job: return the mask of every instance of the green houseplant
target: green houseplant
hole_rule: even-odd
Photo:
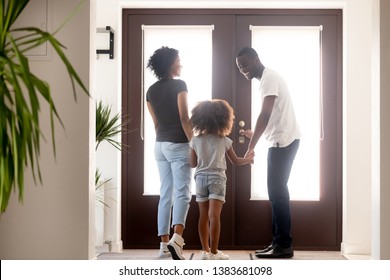
[[[111,106],[103,103],[104,102],[100,101],[96,105],[96,145],[95,150],[97,150],[99,146],[102,142],[106,141],[114,147],[120,151],[126,147],[123,143],[115,140],[114,137],[124,132],[125,130],[124,128],[128,121],[126,117],[122,117],[120,112],[111,117]]]
[[[88,94],[88,90],[71,64],[64,52],[65,47],[54,36],[59,30],[71,17],[73,12],[55,32],[51,33],[32,27],[13,29],[13,25],[28,4],[30,0],[0,0],[0,132],[0,213],[5,213],[12,191],[18,189],[19,201],[23,201],[24,187],[24,173],[27,165],[31,168],[35,182],[42,182],[39,164],[40,146],[40,141],[43,136],[40,127],[40,110],[42,102],[50,108],[51,134],[54,156],[55,152],[54,122],[56,119],[63,125],[54,104],[49,84],[32,73],[29,64],[26,52],[47,42],[61,59],[68,72],[72,86],[73,93],[76,100],[76,85],[80,86],[83,91]],[[75,11],[80,8],[83,3],[82,1]]]
[[[100,101],[96,105],[96,143],[95,150],[97,150],[99,146],[102,142],[107,142],[118,150],[121,151],[127,147],[125,144],[114,139],[117,136],[126,131],[125,127],[128,122],[128,118],[123,116],[119,112],[112,116],[111,111],[111,106]],[[95,188],[96,192],[105,192],[104,185],[112,179],[101,180],[101,172],[96,168],[95,177]],[[108,206],[100,196],[96,195],[97,202],[101,205]]]

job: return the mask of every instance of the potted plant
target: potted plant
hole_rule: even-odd
[[[100,144],[105,141],[114,147],[118,150],[121,151],[127,147],[126,145],[119,141],[115,140],[115,137],[126,131],[125,126],[127,125],[128,121],[127,117],[122,117],[120,112],[116,113],[113,117],[111,114],[112,109],[110,105],[105,104],[100,100],[96,105],[96,145],[95,150],[97,150]],[[101,172],[97,169],[95,173],[95,190],[100,193],[105,191],[104,187],[106,183],[110,181],[112,178],[101,180]],[[109,205],[102,199],[102,196],[97,193],[96,198],[100,205],[107,206]]]
[[[128,119],[122,117],[120,113],[111,116],[111,106],[100,101],[96,105],[96,143],[95,150],[97,150],[100,144],[105,141],[121,152],[126,146],[122,143],[116,140],[115,137],[124,132]],[[114,200],[105,194],[105,192],[110,190],[107,184],[113,178],[105,179],[101,179],[101,172],[96,168],[95,177],[95,193],[96,203],[99,208],[95,213],[96,241],[96,245],[99,246],[106,244],[109,246],[109,251],[111,251],[111,240],[104,240],[104,214],[107,214],[106,207],[110,207],[107,199]]]
[[[76,99],[76,85],[80,86],[83,91],[88,94],[88,90],[71,64],[64,52],[64,46],[54,37],[60,28],[71,18],[69,17],[61,27],[52,33],[33,27],[13,29],[13,25],[28,4],[30,0],[0,0],[0,128],[0,213],[5,213],[13,188],[18,190],[19,201],[23,201],[24,187],[24,174],[27,164],[31,169],[35,182],[42,182],[39,163],[40,149],[40,142],[42,135],[40,127],[40,110],[42,103],[48,104],[50,110],[51,134],[54,156],[55,152],[54,122],[56,118],[63,125],[54,104],[49,84],[35,75],[30,68],[26,52],[45,43],[50,44],[55,52],[59,56],[67,70],[72,84],[73,93]],[[82,3],[75,10],[81,7]]]
[[[99,101],[96,106],[96,145],[95,150],[97,150],[99,146],[102,142],[106,141],[114,147],[120,151],[126,147],[123,143],[118,141],[114,139],[114,137],[124,132],[125,132],[125,127],[128,122],[128,118],[120,116],[122,115],[118,111],[118,113],[111,117],[111,106],[103,103],[102,101]]]

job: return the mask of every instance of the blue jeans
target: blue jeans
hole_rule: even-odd
[[[188,143],[155,142],[155,157],[158,167],[161,185],[160,188],[160,196],[158,208],[158,236],[167,235],[170,231],[171,211],[172,213],[172,226],[179,224],[185,226],[186,219],[190,204],[191,196],[190,188],[191,180],[191,169],[189,165],[190,148]]]
[[[288,187],[288,181],[292,167],[292,165],[299,147],[299,140],[294,140],[289,146],[281,148],[277,147],[269,148],[268,153],[267,183],[269,199],[271,204],[272,212],[272,224],[273,244],[278,245],[285,248],[291,246],[292,242],[291,229],[290,199]]]

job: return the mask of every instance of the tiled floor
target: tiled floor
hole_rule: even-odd
[[[98,253],[97,258],[99,260],[162,260],[158,256],[158,250],[124,250],[120,253],[112,253],[106,252]],[[292,260],[348,260],[338,251],[295,251]],[[248,251],[224,250],[223,252],[229,255],[229,260],[259,260],[254,255],[254,251]],[[184,254],[187,260],[200,260],[200,251],[196,250],[185,250]]]

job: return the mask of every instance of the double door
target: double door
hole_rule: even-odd
[[[158,178],[158,174],[151,172],[145,162],[145,143],[143,135],[145,111],[144,102],[143,52],[144,48],[143,26],[213,26],[212,36],[211,91],[212,98],[226,99],[235,109],[236,123],[230,137],[234,142],[234,147],[238,155],[243,155],[247,147],[247,141],[239,138],[239,121],[243,120],[246,128],[253,127],[252,118],[252,83],[248,81],[239,73],[235,64],[235,53],[243,47],[252,45],[252,37],[251,26],[321,26],[321,79],[321,127],[326,133],[326,137],[318,140],[318,169],[319,195],[317,200],[291,200],[293,244],[296,249],[315,250],[339,250],[341,241],[341,158],[341,126],[342,122],[341,105],[342,96],[341,87],[341,10],[148,10],[130,10],[123,10],[123,80],[122,97],[124,114],[129,115],[131,120],[128,126],[129,133],[123,136],[123,142],[129,146],[129,152],[122,155],[122,238],[124,248],[156,248],[159,241],[157,234],[157,213],[158,195],[145,195],[145,175]],[[252,249],[266,245],[271,241],[271,210],[268,200],[254,199],[252,177],[257,170],[248,165],[236,167],[229,165],[226,173],[228,178],[227,183],[226,202],[222,208],[220,249]],[[188,216],[184,236],[187,248],[201,248],[197,231],[198,209],[193,196]],[[197,46],[193,45],[193,55],[197,56]],[[197,94],[192,92],[189,87],[189,94]],[[255,158],[260,161],[267,159]]]

